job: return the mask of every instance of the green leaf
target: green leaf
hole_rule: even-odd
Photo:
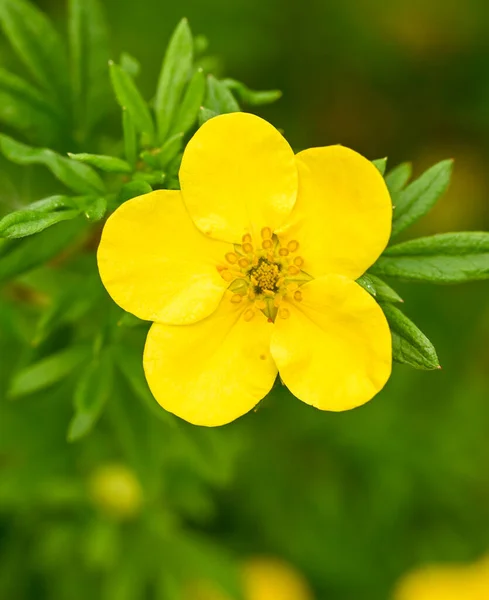
[[[46,148],[35,148],[21,143],[5,135],[0,134],[0,151],[10,160],[15,163],[22,165],[40,164],[45,166],[50,169],[54,176],[68,187],[79,193],[86,193],[103,192],[105,188],[103,182],[97,173],[87,165],[81,164],[66,158],[60,156],[51,150]]]
[[[372,161],[372,164],[378,169],[382,176],[383,175],[384,175],[386,169],[387,163],[387,158],[383,158],[381,159],[377,159]]]
[[[167,166],[170,161],[179,153],[182,147],[183,143],[183,133],[177,133],[171,137],[170,136],[162,147],[160,152],[158,155],[158,159],[159,163],[163,169]]]
[[[133,80],[129,74],[111,60],[109,64],[112,84],[116,95],[117,100],[121,107],[126,109],[130,115],[136,129],[141,133],[147,134],[154,139],[154,123],[148,105],[141,95]]]
[[[412,281],[426,281],[445,284],[487,279],[489,278],[489,232],[458,232],[441,234],[416,239],[389,247],[370,270],[376,274]]]
[[[4,240],[7,244],[2,250],[0,257],[0,282],[8,280],[34,268],[48,261],[58,254],[73,241],[81,230],[79,221],[73,220],[52,227],[35,236],[15,241]]]
[[[177,110],[176,115],[173,121],[168,135],[171,136],[179,132],[187,133],[197,121],[200,108],[203,102],[205,92],[206,82],[203,70],[199,68],[195,72],[187,87],[185,94],[182,101]]]
[[[126,201],[138,196],[149,193],[149,192],[153,191],[151,185],[147,182],[143,180],[134,180],[122,186],[117,199],[117,204],[121,204]]]
[[[393,219],[392,236],[393,238],[403,231],[414,222],[429,212],[429,211],[446,190],[450,182],[453,163],[453,160],[445,160],[435,165],[422,174],[420,177],[411,183],[396,196],[394,203],[395,207]]]
[[[376,289],[371,278],[366,274],[363,275],[357,279],[357,283],[362,287],[370,294],[375,297],[376,295]]]
[[[234,79],[227,78],[220,82],[231,91],[236,92],[236,94],[242,102],[251,106],[258,106],[273,103],[282,97],[282,93],[280,90],[254,91],[249,88],[244,84]]]
[[[125,70],[132,78],[136,78],[139,75],[141,68],[140,62],[134,57],[127,52],[123,52],[120,58],[120,62],[121,68]]]
[[[212,75],[207,75],[207,91],[205,101],[205,106],[217,114],[223,114],[235,112],[239,112],[240,108],[238,103],[231,92],[223,83],[219,81]]]
[[[11,239],[21,238],[38,233],[51,226],[62,221],[73,219],[80,215],[80,211],[75,209],[73,210],[66,210],[54,212],[47,212],[32,210],[17,211],[6,216],[0,220],[0,237]]]
[[[10,43],[26,67],[41,86],[51,91],[60,99],[67,102],[69,95],[67,52],[59,36],[47,17],[36,7],[25,0],[0,0],[0,23]]]
[[[391,304],[382,304],[381,306],[391,329],[393,349],[393,359],[397,362],[409,365],[417,369],[426,370],[430,370],[439,369],[440,367],[436,351],[429,339],[422,333],[416,325],[397,308]]]
[[[76,161],[87,164],[109,173],[130,173],[132,170],[129,163],[119,158],[105,155],[82,153],[75,154],[71,153],[68,153],[69,158]]]
[[[73,82],[73,99],[76,105],[77,121],[85,135],[103,116],[109,107],[110,93],[110,85],[108,79],[109,42],[108,29],[99,0],[69,0],[69,32],[71,67]]]
[[[79,379],[76,387],[74,396],[75,414],[70,423],[67,437],[68,441],[73,442],[80,439],[90,432],[98,420],[107,401],[112,391],[113,375],[113,362],[110,353],[106,351],[92,361],[87,367]]]
[[[16,129],[35,139],[41,139],[50,142],[55,140],[60,130],[60,120],[49,101],[41,92],[24,80],[0,67],[0,122]]]
[[[167,47],[158,82],[155,101],[155,107],[158,129],[158,138],[161,144],[166,140],[179,109],[183,92],[189,78],[193,60],[193,40],[187,19],[182,19],[176,28]]]
[[[386,184],[393,199],[393,203],[395,204],[396,195],[403,189],[411,177],[412,171],[412,164],[407,162],[400,164],[386,174],[385,179]]]
[[[13,398],[17,398],[37,391],[43,389],[60,381],[72,373],[88,356],[88,348],[85,346],[74,346],[59,352],[41,360],[23,369],[16,374],[12,380],[8,395]]]
[[[105,215],[107,211],[107,199],[104,197],[99,197],[94,199],[90,204],[86,206],[85,211],[85,215],[88,220],[94,222],[100,221]]]
[[[123,126],[124,146],[126,159],[133,169],[135,167],[137,159],[138,143],[136,130],[132,119],[126,108],[123,108],[122,114],[123,120]]]
[[[402,298],[389,286],[381,279],[370,273],[366,273],[356,281],[357,283],[363,287],[367,291],[379,301],[399,303],[403,302]]]
[[[201,107],[199,113],[199,125],[202,125],[210,119],[218,115],[219,114],[205,107]]]

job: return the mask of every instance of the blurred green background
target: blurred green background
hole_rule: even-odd
[[[235,565],[244,557],[267,554],[289,561],[306,576],[318,600],[388,600],[397,579],[413,567],[432,562],[475,560],[489,550],[489,282],[454,287],[398,285],[407,313],[435,343],[444,370],[420,373],[397,365],[386,389],[367,406],[343,414],[322,413],[298,402],[280,387],[253,413],[228,426],[210,431],[171,421],[138,401],[118,372],[107,410],[93,433],[75,444],[66,443],[66,430],[72,414],[72,380],[12,402],[5,397],[13,365],[50,353],[71,338],[71,324],[64,324],[39,348],[29,349],[33,329],[58,279],[38,285],[35,275],[0,290],[0,468],[0,599],[183,599],[184,582],[207,578],[232,591]],[[284,99],[257,112],[283,130],[295,149],[342,142],[372,159],[388,156],[390,166],[412,159],[416,174],[440,159],[455,157],[453,185],[437,207],[409,232],[409,236],[462,229],[489,230],[489,13],[485,0],[361,0],[353,2],[254,0],[183,0],[179,2],[103,0],[110,25],[114,59],[125,49],[141,61],[140,88],[150,98],[169,36],[182,16],[188,16],[193,32],[206,34],[222,75],[233,77],[256,89],[280,88]],[[28,200],[37,199],[52,183],[1,160],[0,216]],[[127,465],[132,476],[123,471],[114,493],[94,492],[94,472],[113,463]],[[53,19],[60,30],[66,29],[64,1],[45,0],[37,2]],[[85,315],[83,323],[92,328],[113,309],[104,295],[94,314]],[[121,335],[120,343],[142,347],[144,332],[136,328]],[[113,116],[103,124],[103,135],[119,135],[119,115],[114,101]],[[7,65],[16,65],[3,38],[0,46]],[[73,276],[83,286],[84,265],[78,265]]]

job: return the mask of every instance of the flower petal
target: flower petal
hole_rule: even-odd
[[[363,404],[369,400],[383,388],[391,373],[392,355],[390,330],[381,308],[369,294],[353,281],[339,275],[329,275],[309,282],[301,287],[302,302],[286,301],[281,305],[272,336],[271,351],[279,370],[281,378],[293,394],[301,400],[322,410],[338,411],[347,410]],[[289,311],[289,318],[280,318],[284,311]]]
[[[98,266],[104,286],[117,304],[142,319],[178,324],[195,322],[207,316],[216,309],[228,284],[220,276],[216,267],[231,247],[227,244],[206,238],[194,225],[182,201],[181,193],[177,191],[160,190],[127,201],[110,216],[104,228],[98,252]]]
[[[296,156],[299,174],[299,189],[297,201],[288,223],[280,231],[286,238],[299,240],[305,271],[316,277],[331,273],[341,274],[356,280],[375,262],[387,245],[390,236],[392,217],[392,204],[385,182],[377,169],[371,162],[352,150],[341,146],[331,146],[306,150]]]
[[[285,138],[270,124],[257,116],[245,113],[232,113],[215,117],[206,122],[191,139],[184,153],[180,173],[180,181],[185,203],[197,227],[211,237],[239,244],[244,233],[251,233],[257,240],[262,227],[269,227],[273,230],[282,224],[290,213],[296,200],[298,180],[297,169],[293,152]]]
[[[153,395],[163,408],[196,425],[215,426],[226,424],[251,410],[270,390],[276,377],[277,369],[270,355],[270,339],[273,327],[259,310],[249,322],[244,317],[247,310],[243,303],[236,305],[230,301],[231,294],[227,292],[216,312],[206,319],[192,325],[178,326],[154,324],[149,331],[144,354],[144,366],[147,380]]]

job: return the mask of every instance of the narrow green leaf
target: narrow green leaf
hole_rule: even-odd
[[[40,139],[50,142],[55,140],[60,131],[60,120],[53,109],[52,104],[40,91],[26,81],[0,67],[0,122],[14,128],[35,139]]]
[[[273,103],[282,97],[282,92],[279,90],[257,91],[252,90],[243,83],[233,79],[228,78],[221,81],[221,83],[231,91],[236,93],[236,94],[242,102],[251,106],[258,106]]]
[[[85,215],[88,220],[94,222],[100,221],[105,215],[107,211],[107,199],[104,197],[99,197],[94,199],[90,204],[86,206],[85,211]]]
[[[392,237],[396,236],[407,228],[414,222],[429,212],[429,211],[446,190],[450,182],[453,160],[445,160],[435,165],[426,171],[417,179],[410,184],[396,196],[393,220]]]
[[[378,300],[376,301],[392,302],[396,303],[398,302],[402,303],[403,301],[397,293],[381,279],[370,273],[366,273],[357,280],[357,283],[363,287],[368,292]]]
[[[167,47],[158,82],[155,101],[155,107],[158,129],[158,137],[161,144],[165,141],[169,133],[180,105],[183,92],[189,78],[193,60],[193,39],[187,19],[182,19],[176,28]]]
[[[189,83],[182,101],[179,106],[169,132],[169,137],[179,132],[187,133],[197,121],[200,108],[204,98],[206,83],[205,76],[202,69],[198,68]]]
[[[127,110],[130,115],[136,129],[141,133],[148,134],[152,139],[154,136],[154,127],[153,120],[148,105],[141,95],[130,75],[114,62],[110,61],[109,65],[110,69],[111,79],[118,103]]]
[[[69,158],[76,161],[87,164],[109,173],[130,173],[132,170],[128,162],[116,157],[104,155],[81,153],[76,154],[68,153]]]
[[[136,78],[139,75],[141,68],[140,62],[134,57],[127,52],[123,52],[120,58],[120,62],[121,68],[127,72],[132,78]]]
[[[45,212],[33,210],[29,210],[17,211],[6,216],[0,220],[0,237],[4,238],[13,239],[21,238],[38,233],[51,226],[62,221],[70,220],[79,216],[80,211],[75,209],[73,210],[65,210],[54,212]]]
[[[148,182],[141,180],[134,180],[122,186],[119,195],[117,199],[117,204],[121,204],[126,201],[138,196],[146,194],[152,191],[152,187]]]
[[[183,133],[178,133],[166,139],[167,140],[163,145],[159,154],[158,153],[158,158],[160,166],[164,169],[168,164],[180,151],[182,147],[183,143]]]
[[[41,86],[55,93],[58,98],[67,101],[69,92],[67,53],[59,36],[49,20],[42,11],[26,0],[1,0],[0,5],[0,23],[10,43],[26,67]]]
[[[126,108],[123,108],[122,114],[125,155],[128,162],[133,169],[135,167],[137,159],[138,143],[136,130],[132,119]]]
[[[82,229],[80,222],[75,219],[52,227],[34,236],[14,241],[1,240],[7,243],[0,255],[0,282],[8,280],[34,268],[48,261],[58,254],[74,240]]]
[[[223,114],[235,112],[239,112],[240,108],[238,103],[229,89],[221,82],[211,75],[207,75],[207,91],[205,99],[205,106],[217,114]]]
[[[109,108],[110,92],[110,86],[108,78],[109,44],[108,28],[99,0],[69,0],[69,33],[71,68],[73,83],[73,98],[77,111],[77,122],[81,127],[82,132],[86,135],[97,122],[102,118]]]
[[[111,356],[108,352],[103,352],[100,357],[93,360],[87,367],[79,379],[74,396],[75,414],[70,423],[67,437],[68,441],[73,442],[79,440],[90,432],[98,420],[107,401],[112,391],[113,375],[113,362]]]
[[[372,161],[372,165],[373,163],[382,175],[384,175],[386,169],[387,163],[387,158],[380,158],[382,159],[377,159]]]
[[[15,163],[22,165],[40,164],[45,166],[50,169],[54,176],[68,187],[79,193],[83,193],[103,192],[105,187],[103,182],[97,173],[87,165],[78,163],[67,158],[62,157],[51,150],[46,148],[35,148],[21,143],[5,135],[0,134],[0,151],[10,160]]]
[[[201,107],[199,113],[199,124],[200,126],[212,118],[218,115],[219,114],[205,107]]]
[[[84,346],[74,346],[59,352],[41,360],[23,369],[16,374],[12,380],[8,395],[13,398],[18,398],[45,388],[60,381],[72,373],[88,356],[88,348]]]
[[[400,164],[388,172],[385,177],[385,181],[393,200],[395,206],[395,197],[406,185],[411,177],[412,171],[412,164],[407,162]]]
[[[489,278],[489,232],[458,232],[441,234],[416,239],[389,247],[370,270],[377,274],[412,281],[426,281],[445,284],[487,279]]]
[[[409,365],[417,369],[428,370],[439,369],[440,367],[436,351],[433,345],[430,341],[419,329],[416,325],[397,308],[391,304],[383,304],[381,305],[392,332],[393,354],[393,359],[397,362]]]
[[[166,173],[159,171],[155,171],[151,172],[136,172],[133,177],[134,181],[142,181],[147,183],[151,186],[157,186],[162,185],[166,177]]]

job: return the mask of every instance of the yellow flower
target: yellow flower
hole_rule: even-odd
[[[368,160],[346,147],[334,146],[310,149],[295,155],[284,137],[267,122],[251,114],[235,113],[212,118],[197,131],[185,150],[180,171],[181,191],[159,190],[126,202],[107,220],[97,256],[102,281],[115,302],[140,318],[153,321],[144,352],[144,368],[149,385],[157,401],[166,409],[191,423],[210,426],[226,424],[249,411],[270,391],[278,373],[291,392],[301,400],[322,410],[343,411],[366,403],[384,386],[391,373],[391,336],[384,314],[374,299],[354,281],[374,263],[387,244],[391,232],[392,204],[381,174]]]
[[[406,575],[400,582],[394,594],[394,600],[487,600],[489,596],[489,558],[487,557],[477,562],[467,565],[433,566],[422,568]]]
[[[103,512],[109,516],[121,520],[130,519],[139,513],[142,502],[142,490],[139,482],[133,472],[123,465],[113,464],[109,464],[99,467],[91,476],[89,482],[89,491],[92,502]]]

